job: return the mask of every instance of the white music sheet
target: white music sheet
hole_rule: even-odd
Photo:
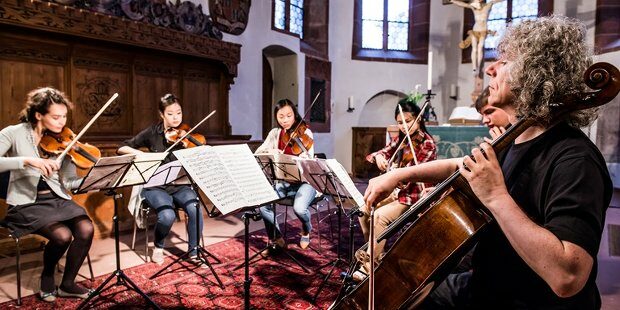
[[[244,143],[239,145],[203,146],[174,151],[175,155],[200,189],[205,193],[222,214],[227,214],[243,207],[255,206],[275,200],[279,198],[260,168],[248,146]]]
[[[360,208],[364,206],[365,204],[363,196],[359,191],[352,180],[347,172],[341,164],[335,159],[327,159],[325,162],[331,170],[336,176],[339,182],[339,185],[343,186],[346,191],[343,193],[347,196],[351,197]]]
[[[302,179],[307,182],[315,189],[320,192],[324,194],[331,195],[338,195],[338,190],[331,181],[328,176],[331,172],[324,159],[299,159],[297,162],[299,169],[302,173]]]
[[[144,186],[144,188],[148,188],[157,186],[168,185],[178,185],[191,184],[186,176],[186,172],[182,165],[181,161],[175,160],[177,161],[172,161],[158,167],[157,171],[152,175],[148,181]]]
[[[157,169],[168,154],[169,153],[159,152],[152,153],[148,152],[146,153],[142,153],[136,154],[133,163],[125,175],[123,179],[119,181],[118,187],[141,184],[149,180],[157,170]]]

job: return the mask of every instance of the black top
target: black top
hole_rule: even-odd
[[[164,127],[162,122],[152,125],[148,127],[139,133],[131,139],[124,141],[124,144],[133,148],[137,149],[143,147],[147,148],[151,152],[164,152],[171,145],[166,139],[164,133]],[[162,163],[163,164],[176,160],[176,158],[173,154],[172,151],[180,149],[183,149],[183,145],[180,143],[173,148],[169,154]]]
[[[573,243],[581,247],[594,258],[594,265],[586,285],[579,293],[569,298],[559,298],[544,281],[520,258],[496,223],[491,224],[482,234],[474,255],[472,285],[473,309],[599,309],[601,305],[600,297],[595,281],[597,273],[596,259],[605,219],[605,213],[611,199],[612,185],[604,159],[595,145],[581,131],[562,122],[532,140],[517,145],[513,144],[499,155],[507,187],[511,196],[523,210],[534,222],[547,229],[561,240]]]

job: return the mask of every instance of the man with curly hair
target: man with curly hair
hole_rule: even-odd
[[[365,194],[366,204],[371,205],[388,195],[399,182],[440,182],[458,169],[468,182],[477,197],[495,219],[481,234],[473,259],[473,271],[469,274],[452,274],[426,301],[427,308],[490,309],[597,309],[601,307],[600,295],[596,286],[597,263],[596,259],[608,205],[611,199],[612,185],[604,160],[598,149],[579,128],[590,124],[596,116],[594,109],[574,112],[561,119],[552,118],[553,103],[558,103],[563,96],[586,90],[581,76],[591,63],[591,50],[585,43],[586,28],[582,23],[565,17],[551,16],[523,22],[508,29],[498,46],[499,58],[485,70],[489,77],[489,104],[504,109],[511,117],[535,119],[536,123],[523,132],[510,146],[496,154],[490,144],[484,143],[472,151],[473,157],[435,161],[394,171],[372,179]]]

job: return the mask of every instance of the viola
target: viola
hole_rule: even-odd
[[[283,137],[283,141],[287,141],[284,148],[285,148],[290,144],[292,153],[297,156],[301,155],[303,153],[307,153],[309,149],[313,147],[313,139],[306,132],[308,126],[303,120],[293,129],[285,130]]]
[[[183,145],[185,149],[188,148],[205,145],[206,143],[206,139],[204,135],[196,133],[191,133],[184,138],[183,137],[191,128],[188,124],[183,123],[175,128],[170,128],[166,130],[165,135],[167,141],[171,144],[175,144],[181,138],[183,138],[179,143]]]
[[[39,147],[43,152],[45,154],[58,156],[65,151],[71,142],[76,136],[72,130],[65,126],[60,133],[54,133],[50,131],[46,131],[40,141]],[[91,168],[101,156],[101,151],[95,146],[77,141],[68,151],[67,153],[71,158],[74,164],[79,167],[85,169]]]

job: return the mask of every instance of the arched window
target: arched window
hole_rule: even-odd
[[[352,48],[352,58],[360,60],[418,63],[426,63],[428,48],[430,0],[356,0],[354,8],[354,32]]]
[[[496,58],[496,53],[495,49],[501,37],[504,33],[508,23],[518,23],[523,20],[534,19],[540,16],[545,16],[553,13],[553,1],[537,0],[505,0],[494,5],[490,11],[487,23],[488,29],[497,32],[495,36],[487,35],[485,42],[485,60],[492,60]],[[467,31],[472,29],[474,22],[474,17],[471,10],[466,8],[464,18],[464,39],[467,35]],[[471,62],[471,46],[463,51],[463,62]]]
[[[303,39],[304,0],[273,0],[272,29],[297,36]]]

